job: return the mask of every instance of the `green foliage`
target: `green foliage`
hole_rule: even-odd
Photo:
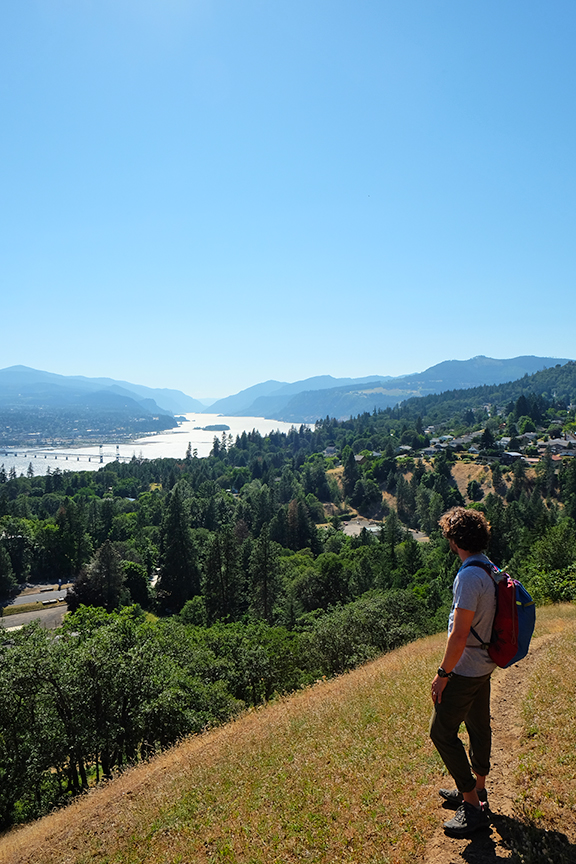
[[[537,603],[555,602],[576,602],[576,564],[572,564],[562,570],[532,571],[527,580],[532,596]]]
[[[8,556],[9,562],[4,554],[4,568],[5,578],[10,580],[11,576],[19,583],[26,581],[30,574],[34,551],[35,542],[33,526],[30,520],[16,517],[6,516],[0,519],[0,543]]]
[[[141,606],[146,609],[150,603],[149,583],[146,569],[144,565],[133,561],[125,561],[123,565],[125,580],[124,584],[130,596],[130,602]]]
[[[101,606],[108,612],[115,610],[124,602],[129,602],[129,593],[125,588],[126,579],[121,559],[108,539],[96,553],[90,565],[84,569],[67,595],[66,599],[69,609],[73,612],[77,610],[80,605],[95,606]],[[132,579],[133,583],[136,578],[133,573]]]
[[[331,611],[319,618],[303,636],[303,640],[313,660],[325,675],[339,674],[377,655],[398,647],[427,633],[429,624],[426,606],[411,592],[398,591],[385,594],[369,594],[359,600]]]
[[[102,608],[82,607],[68,618],[59,641],[33,624],[0,647],[0,773],[3,779],[0,795],[0,824],[41,815],[53,806],[86,788],[91,771],[99,778],[173,743],[181,736],[229,718],[242,704],[256,704],[309,682],[317,676],[350,668],[362,659],[394,647],[426,631],[425,608],[411,593],[370,596],[323,616],[312,628],[300,634],[260,622],[250,625],[232,624],[201,628],[170,619],[149,625],[135,606],[110,615]]]
[[[161,573],[159,587],[166,605],[174,611],[179,611],[187,600],[200,592],[200,575],[197,558],[197,552],[187,517],[183,487],[178,483],[171,493],[161,535]]]
[[[523,572],[529,589],[538,602],[560,602],[576,600],[576,527],[572,519],[564,518],[557,524],[552,526],[534,543],[525,563]]]
[[[250,558],[251,594],[251,610],[254,616],[271,623],[273,618],[273,609],[279,593],[278,562],[278,547],[270,538],[268,526],[265,525],[254,545]]]
[[[420,448],[426,423],[466,424],[488,430],[484,444],[492,444],[502,409],[515,431],[561,417],[573,421],[550,397],[506,388],[483,388],[438,396],[344,421],[326,420],[282,434],[244,433],[235,441],[216,439],[212,456],[115,463],[99,471],[10,478],[0,472],[0,589],[7,593],[16,580],[76,578],[70,606],[76,608],[58,641],[32,627],[0,649],[0,678],[8,689],[0,706],[0,818],[5,822],[34,817],[85,788],[91,775],[101,777],[207,725],[227,719],[242,705],[257,704],[324,675],[338,673],[414,637],[446,626],[456,562],[438,531],[438,519],[447,508],[463,502],[453,475],[454,455],[447,450],[432,458],[395,457],[400,442]],[[540,601],[575,599],[576,458],[560,466],[547,451],[533,474],[520,460],[503,471],[497,460],[491,463],[493,491],[484,497],[477,481],[468,484],[468,499],[486,514],[493,528],[489,556],[523,578]],[[368,516],[387,516],[378,536],[366,530],[349,538],[341,530],[348,503]],[[341,453],[342,472],[326,472],[333,464],[321,454],[329,444]],[[144,621],[142,607],[165,616],[153,624]],[[396,495],[397,510],[382,503],[382,491]],[[430,542],[418,543],[407,527],[425,532]],[[485,411],[489,393],[504,401]],[[546,370],[546,381],[560,380],[558,371]],[[505,498],[504,474],[513,480]],[[152,575],[159,575],[155,590],[150,588]],[[327,529],[325,511],[334,514]]]
[[[480,484],[477,480],[473,479],[468,482],[466,491],[468,498],[472,501],[480,501],[483,497],[483,492],[482,488]]]
[[[17,583],[13,570],[10,557],[3,543],[0,542],[0,598],[7,598]]]

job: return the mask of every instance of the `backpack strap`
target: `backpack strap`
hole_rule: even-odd
[[[498,569],[491,561],[477,560],[471,560],[467,559],[461,566],[460,570],[461,570],[468,566],[477,566],[485,570],[492,579],[496,595],[497,595],[497,584],[493,574],[496,570],[498,573]],[[490,643],[481,639],[472,626],[470,632],[478,641],[480,643],[479,647],[485,650],[488,650]]]
[[[484,642],[479,636],[472,626],[470,629],[470,633],[477,639],[480,644],[481,645],[477,646],[485,650],[488,650],[490,643]],[[471,647],[475,647],[473,646],[468,646]]]
[[[495,582],[493,574],[496,572],[500,572],[498,568],[491,561],[479,560],[478,559],[474,560],[467,559],[460,567],[460,571],[468,566],[476,566],[480,567],[486,571],[490,575],[494,582]]]

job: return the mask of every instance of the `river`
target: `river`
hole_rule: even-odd
[[[293,424],[256,417],[228,417],[211,414],[186,414],[177,428],[130,441],[115,442],[98,445],[67,447],[18,448],[14,447],[0,449],[0,465],[4,465],[7,475],[13,466],[18,475],[26,474],[31,464],[34,475],[43,475],[58,468],[62,471],[95,470],[118,459],[126,461],[134,456],[147,459],[164,458],[184,458],[189,443],[200,458],[208,456],[212,448],[214,436],[222,439],[222,431],[203,431],[202,427],[213,425],[225,425],[230,427],[226,434],[234,439],[244,431],[258,430],[263,436],[275,430],[287,433]]]

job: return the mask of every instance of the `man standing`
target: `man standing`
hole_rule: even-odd
[[[490,563],[483,553],[489,542],[490,526],[482,513],[456,506],[443,515],[439,522],[444,537],[448,539],[451,550],[463,562],[453,585],[453,603],[448,625],[448,638],[442,663],[432,683],[431,692],[434,708],[429,733],[457,787],[452,790],[441,789],[440,794],[449,804],[458,808],[455,816],[443,824],[446,832],[455,836],[464,836],[489,824],[489,818],[485,780],[490,768],[491,737],[490,714],[490,676],[496,666],[478,640],[489,643],[496,607],[494,581],[483,566],[475,566],[475,562]],[[464,721],[469,737],[469,759],[458,735],[459,727]],[[473,628],[479,639],[470,632]]]

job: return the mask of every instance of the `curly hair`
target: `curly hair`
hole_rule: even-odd
[[[459,507],[453,507],[440,518],[439,523],[443,536],[454,541],[458,547],[471,553],[477,553],[486,549],[490,539],[490,525],[483,513],[476,510]]]

